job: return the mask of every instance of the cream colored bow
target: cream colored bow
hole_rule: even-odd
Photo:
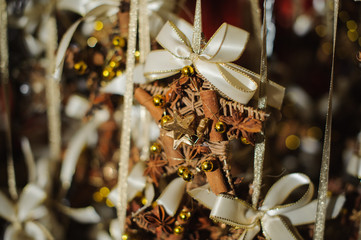
[[[190,40],[191,38],[192,29],[189,29],[181,31],[174,23],[168,21],[159,33],[156,39],[165,50],[152,51],[148,56],[145,65],[144,73],[147,78],[151,80],[159,79],[171,76],[179,72],[184,66],[193,65],[198,73],[206,79],[225,96],[243,104],[247,104],[257,90],[259,79],[258,75],[250,71],[235,64],[229,63],[238,59],[244,51],[249,36],[248,32],[241,29],[225,23],[220,27],[204,47],[201,49],[199,54],[194,51],[194,47]],[[279,108],[282,102],[284,93],[284,88],[272,82],[268,86],[269,105]]]
[[[32,237],[37,240],[53,239],[51,235],[41,223],[36,221],[43,217],[47,214],[47,209],[42,204],[46,197],[45,192],[40,188],[34,184],[26,185],[21,194],[18,201],[14,204],[0,191],[0,217],[1,217],[10,222],[10,225],[6,228],[4,238],[6,240],[12,240],[23,239],[26,235]]]
[[[240,238],[242,240],[250,240],[254,238],[258,232],[262,229],[264,236],[268,239],[286,240],[295,239],[302,239],[295,228],[288,224],[288,222],[295,226],[312,223],[315,221],[315,217],[317,205],[317,200],[310,202],[313,195],[314,187],[311,181],[306,175],[299,173],[294,173],[285,176],[275,183],[268,192],[261,206],[257,209],[252,208],[252,206],[245,202],[228,195],[221,194],[217,196],[204,187],[191,190],[189,194],[194,198],[207,207],[211,209],[210,218],[229,225],[245,229]],[[345,200],[345,196],[341,195],[335,198],[328,199],[328,217],[333,218],[337,216],[341,209]],[[295,202],[284,204],[289,195],[298,188],[307,185],[308,189],[300,199]]]

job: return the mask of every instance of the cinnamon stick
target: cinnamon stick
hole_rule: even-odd
[[[158,123],[160,120],[163,114],[164,109],[155,106],[153,103],[153,97],[150,95],[144,90],[138,87],[137,89],[136,87],[134,94],[134,98],[149,111],[154,120]]]
[[[217,93],[213,90],[204,90],[200,92],[200,96],[203,104],[203,108],[205,116],[206,117],[212,120],[212,127],[209,135],[210,141],[214,142],[223,141],[223,137],[221,133],[215,131],[215,125],[218,121],[219,115],[219,107],[218,97]],[[227,192],[228,190],[224,177],[222,170],[220,166],[219,160],[213,160],[212,162],[214,167],[213,171],[205,173],[210,186],[211,190],[217,195],[221,193]]]

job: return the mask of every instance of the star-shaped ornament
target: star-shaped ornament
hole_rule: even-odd
[[[169,121],[163,124],[163,129],[174,132],[173,133],[173,137],[175,140],[179,140],[181,138],[185,135],[191,136],[195,134],[195,132],[191,125],[195,119],[195,115],[193,114],[183,117],[179,115],[179,114],[175,112],[172,120]]]
[[[170,131],[166,133],[166,136],[168,136],[172,138],[175,140],[173,142],[173,149],[176,150],[182,142],[183,143],[184,143],[188,145],[193,145],[194,143],[191,139],[191,137],[187,134],[186,134],[180,138],[178,139],[174,139],[174,136],[174,131]]]

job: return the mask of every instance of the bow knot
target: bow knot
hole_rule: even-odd
[[[193,63],[197,61],[199,57],[199,55],[193,52],[191,52],[189,56],[189,58],[192,62]]]
[[[255,209],[246,202],[228,195],[221,194],[217,196],[212,193],[207,193],[206,188],[202,187],[189,191],[190,195],[211,210],[210,218],[229,225],[245,229],[241,236],[240,240],[251,240],[262,230],[266,239],[289,240],[291,239],[296,240],[300,239],[299,234],[295,234],[296,230],[282,219],[286,217],[293,226],[309,224],[315,221],[315,216],[317,205],[317,201],[311,201],[314,191],[314,187],[311,181],[306,175],[298,173],[293,173],[285,176],[276,182],[267,193],[261,207]],[[328,215],[333,218],[337,216],[340,211],[346,198],[342,195],[335,198],[326,200],[328,205],[333,207],[328,210]],[[292,203],[284,204],[286,200],[293,191],[304,185],[308,186],[307,190],[300,199]]]

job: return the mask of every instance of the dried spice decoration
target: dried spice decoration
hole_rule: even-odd
[[[167,165],[167,160],[163,160],[161,156],[162,155],[157,154],[155,155],[151,155],[150,159],[146,162],[147,166],[147,167],[144,172],[144,176],[150,176],[153,182],[157,187],[158,185],[158,181],[164,172],[164,171],[163,167]]]
[[[160,236],[162,233],[169,234],[173,232],[173,227],[172,227],[176,219],[172,217],[167,215],[163,206],[159,205],[157,205],[151,212],[144,214],[144,218],[148,224],[156,230],[157,236]]]
[[[253,134],[256,133],[261,132],[262,128],[262,123],[260,120],[250,117],[243,117],[241,113],[237,112],[235,112],[230,116],[226,117],[224,116],[220,116],[220,120],[228,125],[233,126],[227,130],[227,136],[229,140],[236,139],[240,138],[240,132],[242,137],[243,137],[249,142],[253,145],[254,145],[254,139]]]

